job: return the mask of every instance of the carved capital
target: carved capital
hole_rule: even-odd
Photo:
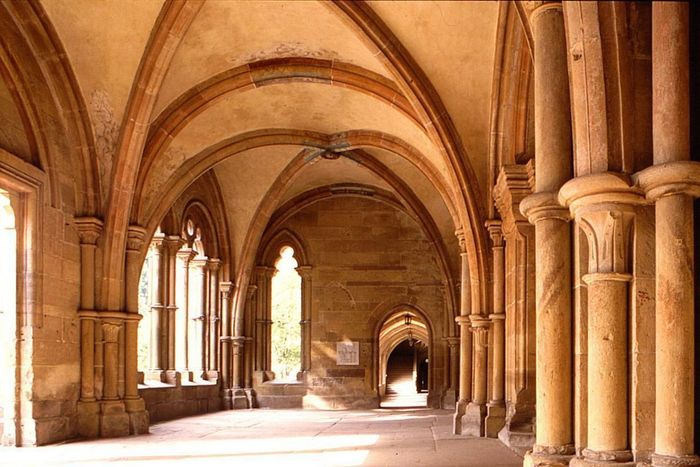
[[[180,249],[186,242],[185,240],[178,236],[166,236],[163,240],[163,244],[165,249],[167,250],[170,255],[176,255]]]
[[[80,243],[86,245],[95,245],[103,229],[103,223],[101,220],[94,217],[81,217],[74,220],[77,228]]]
[[[600,210],[588,210],[577,213],[577,221],[581,229],[585,234],[588,241],[589,261],[588,273],[623,273],[627,272],[629,242],[631,238],[631,229],[634,218],[634,210],[618,208],[610,210],[605,206]]]
[[[184,262],[186,268],[192,260],[196,257],[196,252],[190,248],[180,248],[176,254],[177,258]]]
[[[462,228],[455,230],[455,234],[458,240],[459,248],[461,253],[466,254],[467,250],[466,249],[466,240],[464,230]]]
[[[146,240],[146,236],[147,232],[145,228],[137,225],[129,225],[127,233],[127,251],[140,251],[144,244]]]
[[[119,332],[122,324],[109,321],[102,322],[102,328],[104,340],[107,343],[116,343],[118,340]]]
[[[258,286],[253,284],[251,285],[249,285],[247,289],[247,300],[252,300],[254,297],[258,289]]]
[[[219,288],[223,299],[229,299],[234,286],[232,282],[220,282],[219,284]]]
[[[648,200],[655,201],[661,197],[679,194],[684,194],[695,198],[700,197],[700,162],[692,161],[679,161],[651,166],[632,176],[634,181],[645,193]]]
[[[471,322],[470,317],[469,315],[460,315],[455,318],[455,322],[460,326],[467,327],[467,328],[471,326]]]
[[[306,266],[298,266],[296,269],[297,272],[302,279],[307,280],[311,279],[312,269],[312,267],[308,265],[304,265]]]
[[[457,336],[450,336],[442,338],[447,342],[447,343],[450,349],[454,349],[458,346],[460,342],[460,338]]]
[[[212,258],[207,260],[207,267],[210,272],[217,272],[221,269],[222,262],[220,259],[216,258]]]
[[[533,454],[548,455],[575,455],[575,446],[572,444],[568,444],[566,445],[551,446],[539,445],[534,445],[532,450]]]
[[[485,224],[493,245],[493,248],[503,248],[503,237],[502,224],[501,220],[495,219],[487,220]]]

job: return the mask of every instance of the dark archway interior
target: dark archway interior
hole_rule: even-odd
[[[429,371],[428,347],[421,341],[410,339],[405,339],[391,353],[388,359],[386,371],[386,381],[387,385],[385,402],[390,401],[393,406],[425,406],[425,395],[428,391],[429,383],[428,377]]]

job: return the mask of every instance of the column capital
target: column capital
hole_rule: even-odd
[[[307,280],[311,278],[312,268],[313,267],[309,265],[305,265],[303,266],[298,266],[296,269],[297,273],[303,278],[301,279]]]
[[[498,313],[494,314],[491,314],[488,316],[491,321],[493,322],[497,321],[501,321],[505,320],[506,316],[504,313]]]
[[[231,293],[234,289],[234,285],[232,282],[228,281],[224,281],[219,283],[219,288],[223,297],[227,300],[229,298]]]
[[[192,267],[199,268],[203,270],[207,266],[208,260],[206,257],[196,257],[189,261],[189,263]]]
[[[211,258],[207,259],[207,268],[212,272],[217,272],[219,271],[221,267],[223,262],[220,259],[216,258]]]
[[[460,228],[455,231],[456,238],[457,236],[460,252],[460,253],[465,254],[466,254],[467,250],[466,249],[466,239],[464,229]]]
[[[252,285],[248,285],[247,292],[247,299],[250,300],[253,298],[258,289],[258,286],[254,284],[250,284]]]
[[[601,210],[601,206],[636,206],[644,203],[643,190],[634,184],[630,176],[622,173],[604,172],[595,173],[574,178],[565,183],[559,191],[558,200],[560,205],[567,206],[573,215],[578,216],[581,212]]]
[[[164,247],[164,243],[165,237],[162,233],[160,234],[155,234],[151,239],[149,247],[158,253],[162,253]]]
[[[188,247],[186,248],[182,248],[182,247],[176,252],[176,257],[182,261],[187,265],[188,264],[196,257],[197,253],[192,249]]]
[[[568,209],[560,204],[557,192],[538,192],[525,197],[520,204],[520,211],[528,220],[532,224],[536,224],[537,221],[545,219],[557,219],[568,222],[571,217]]]
[[[79,217],[74,219],[81,245],[95,245],[103,229],[103,223],[100,219],[93,217]]]
[[[443,337],[443,340],[447,343],[450,348],[454,348],[458,346],[460,343],[460,337],[456,336],[450,336],[446,337]]]
[[[126,246],[128,251],[140,251],[144,244],[146,240],[147,233],[146,229],[136,224],[133,224],[128,227],[127,236],[127,242]]]
[[[530,1],[523,2],[529,10],[529,15],[530,21],[534,21],[540,14],[546,11],[552,10],[556,10],[563,11],[563,6],[561,1],[547,0],[532,0]]]
[[[632,178],[637,185],[644,191],[648,200],[655,201],[660,198],[667,196],[678,194],[684,194],[695,198],[700,197],[700,162],[694,161],[675,161],[651,166],[633,175]]]
[[[464,326],[468,327],[471,326],[471,321],[469,315],[460,315],[455,318],[455,322],[460,326]]]
[[[176,255],[180,249],[186,242],[186,241],[179,236],[175,235],[169,235],[164,237],[163,242],[164,246],[171,255]]]
[[[103,335],[105,342],[110,343],[115,343],[118,341],[118,337],[121,326],[121,323],[114,322],[110,321],[103,321],[102,324]]]
[[[487,316],[478,314],[469,315],[471,325],[474,330],[481,329],[486,329],[490,326],[491,322]]]
[[[491,219],[486,221],[485,226],[486,227],[493,244],[493,248],[503,248],[503,238],[502,221],[499,219]]]

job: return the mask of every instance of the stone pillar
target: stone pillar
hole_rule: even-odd
[[[125,411],[124,403],[118,398],[118,341],[121,325],[119,320],[102,320],[102,331],[104,339],[104,383],[100,417],[100,437],[116,437],[128,435],[130,431],[129,424],[129,417]]]
[[[208,284],[209,286],[209,312],[208,335],[209,339],[208,350],[208,366],[207,379],[214,382],[218,377],[219,335],[219,324],[220,318],[219,299],[219,272],[221,265],[221,260],[217,259],[208,259],[207,266],[209,278]]]
[[[177,281],[176,305],[175,332],[176,339],[175,352],[175,368],[180,374],[182,380],[191,381],[192,377],[188,361],[189,348],[189,289],[190,261],[195,257],[196,253],[190,248],[181,248],[177,253],[176,273]]]
[[[197,257],[190,262],[190,270],[191,274],[190,279],[193,283],[191,289],[192,293],[189,298],[190,321],[191,325],[189,343],[189,351],[190,349],[189,362],[190,368],[193,372],[193,379],[202,379],[204,376],[204,359],[205,337],[204,333],[205,313],[205,305],[207,302],[206,283],[205,276],[206,258],[199,258]]]
[[[488,415],[486,419],[485,436],[495,438],[503,427],[505,422],[505,403],[504,399],[505,379],[505,264],[503,234],[500,220],[487,221],[486,226],[492,241],[493,277],[493,312],[490,316],[493,348],[492,353],[491,386],[491,392],[487,408]]]
[[[167,236],[164,240],[164,248],[166,257],[165,261],[166,269],[164,276],[166,280],[165,289],[166,300],[165,304],[163,325],[166,331],[165,347],[166,351],[166,381],[175,385],[177,377],[175,373],[176,363],[176,349],[177,345],[176,336],[177,329],[176,325],[177,303],[176,295],[177,289],[177,253],[185,242],[178,236]]]
[[[232,409],[242,409],[249,408],[248,398],[242,384],[242,355],[246,339],[242,336],[236,336],[231,339],[233,355],[233,366],[232,370],[233,374],[233,386]]]
[[[536,167],[535,193],[522,200],[521,210],[535,226],[536,300],[537,356],[536,443],[525,462],[536,465],[558,465],[567,461],[574,452],[572,420],[571,251],[570,214],[557,203],[557,191],[572,175],[571,124],[566,40],[561,2],[540,2],[531,14],[534,48],[534,91]]]
[[[444,337],[448,347],[448,352],[446,365],[447,367],[447,378],[448,384],[447,389],[443,397],[443,408],[448,409],[456,407],[457,398],[458,398],[459,348],[460,338],[455,336]]]
[[[481,437],[485,436],[485,425],[487,394],[487,373],[488,351],[488,336],[490,321],[482,315],[473,314],[469,316],[471,326],[470,329],[473,334],[473,385],[472,400],[467,407],[464,419],[462,434]]]
[[[163,240],[164,236],[154,236],[151,242],[152,255],[150,276],[153,294],[151,308],[151,331],[150,354],[150,367],[151,372],[155,372],[154,378],[160,380],[161,376],[160,374],[165,366],[165,358],[163,337],[164,335],[163,320],[165,297],[165,260]]]
[[[126,311],[124,335],[124,350],[125,383],[124,402],[126,411],[129,417],[129,430],[131,434],[137,434],[148,433],[149,425],[149,415],[145,407],[145,403],[138,393],[138,324],[140,319],[138,301],[138,290],[142,263],[140,253],[145,241],[146,230],[138,226],[133,225],[128,228],[127,237],[126,262],[125,269]]]
[[[655,451],[651,458],[653,466],[700,466],[700,459],[694,453],[694,417],[695,413],[694,386],[695,365],[694,358],[694,270],[693,197],[700,196],[700,164],[690,161],[689,90],[689,33],[688,4],[681,2],[665,2],[652,4],[653,141],[654,165],[638,174],[638,180],[648,199],[655,201],[656,221],[656,331]]]
[[[224,409],[232,409],[232,404],[231,397],[232,393],[231,389],[233,386],[232,369],[231,328],[229,300],[233,286],[232,282],[220,282],[219,287],[221,295],[221,320],[222,324],[220,342],[221,340],[221,378],[222,396]]]
[[[629,416],[628,391],[628,284],[632,277],[628,270],[631,229],[635,214],[635,205],[642,203],[641,194],[624,175],[605,172],[575,178],[564,185],[560,192],[560,201],[570,207],[578,225],[585,234],[588,241],[589,257],[589,269],[583,279],[588,289],[588,367],[587,382],[588,420],[587,447],[581,451],[585,459],[575,459],[571,465],[597,466],[601,461],[623,463],[632,462],[632,454],[629,448],[628,420]]]
[[[81,338],[81,384],[80,399],[77,406],[78,416],[78,433],[84,437],[96,437],[99,433],[99,407],[95,395],[95,325],[98,315],[93,311],[95,303],[95,258],[96,244],[102,230],[102,222],[95,218],[76,218],[76,224],[80,241],[81,263],[81,309],[79,313]]]
[[[265,346],[264,344],[265,362],[265,370],[272,372],[271,360],[272,350],[271,337],[273,320],[271,320],[272,288],[272,278],[276,272],[275,268],[267,268],[265,272],[265,279],[264,283],[266,300],[264,306],[265,315],[264,326]]]
[[[301,277],[301,304],[302,318],[300,322],[301,330],[301,372],[296,378],[301,381],[311,367],[311,332],[312,300],[312,285],[311,266],[300,266],[295,268]]]
[[[469,265],[464,232],[460,229],[456,233],[459,242],[461,262],[460,301],[460,315],[455,319],[460,328],[460,344],[459,399],[456,404],[455,413],[453,421],[453,432],[458,435],[464,433],[464,420],[466,409],[472,398],[472,337],[469,327],[471,323],[469,317],[471,307],[470,284],[470,276]]]
[[[245,345],[245,388],[249,389],[252,387],[252,383],[254,364],[254,354],[253,347],[256,325],[255,321],[256,303],[255,299],[257,290],[257,285],[249,285],[247,291],[246,298],[245,321],[246,336]]]

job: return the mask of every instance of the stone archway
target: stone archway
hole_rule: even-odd
[[[425,406],[433,387],[430,367],[429,363],[432,356],[432,334],[428,320],[420,311],[410,306],[402,306],[396,308],[381,321],[376,337],[377,348],[376,375],[378,397],[381,402],[393,406],[415,406],[420,399],[420,405]],[[421,363],[428,363],[422,376]],[[422,397],[417,398],[412,396],[422,393]],[[404,374],[405,370],[412,374]]]

